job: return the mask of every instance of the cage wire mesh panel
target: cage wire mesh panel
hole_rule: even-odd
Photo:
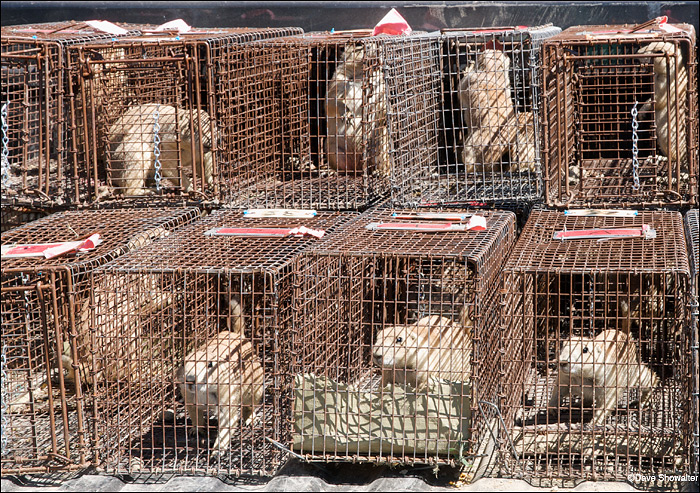
[[[623,204],[629,206],[685,206],[698,204],[698,146],[696,36],[694,26],[647,23],[639,26],[579,26],[570,28],[544,42],[542,67],[544,99],[543,114],[544,141],[543,158],[547,204],[551,206],[588,206],[607,207]]]
[[[541,63],[540,46],[544,40],[560,32],[560,28],[548,25],[537,27],[500,27],[488,29],[444,29],[441,34],[439,95],[435,103],[438,128],[437,145],[429,159],[411,159],[404,167],[411,176],[398,185],[403,204],[424,204],[474,201],[501,202],[533,201],[542,198],[542,172],[540,164],[540,91],[538,75]],[[422,96],[433,99],[432,93]]]
[[[259,69],[265,65],[279,66],[279,80],[276,84],[276,117],[269,122],[269,141],[278,143],[274,154],[249,146],[240,160],[235,179],[250,186],[234,190],[233,203],[254,207],[296,207],[332,210],[363,209],[390,195],[397,154],[418,156],[430,152],[430,135],[435,133],[429,102],[418,88],[429,85],[434,78],[438,36],[422,33],[397,36],[371,36],[369,31],[354,32],[316,32],[275,40],[263,41],[246,46],[250,57],[248,64]],[[393,144],[398,133],[401,144],[398,148]]]
[[[98,464],[108,473],[129,474],[135,478],[174,474],[200,474],[222,476],[273,475],[286,460],[290,417],[289,342],[292,319],[294,258],[318,240],[311,236],[276,236],[275,230],[303,227],[330,235],[344,223],[356,217],[356,213],[321,212],[310,218],[253,218],[238,210],[219,210],[161,241],[124,256],[96,270],[93,276],[95,357],[86,372],[94,377],[97,408]]]
[[[321,242],[301,258],[292,344],[294,395],[292,449],[308,460],[438,465],[477,465],[483,456],[488,462],[494,442],[488,440],[489,426],[497,433],[498,414],[494,408],[502,371],[498,345],[498,292],[500,269],[516,239],[514,214],[496,211],[478,212],[486,218],[486,231],[421,232],[372,229],[374,224],[406,223],[400,216],[412,217],[416,211],[373,207],[333,238]],[[464,216],[467,212],[450,210],[449,214]]]
[[[77,211],[56,213],[2,234],[3,255],[2,262],[2,474],[67,471],[88,466],[92,459],[91,447],[94,439],[90,393],[87,380],[74,370],[82,364],[77,354],[89,358],[91,353],[86,336],[90,334],[91,289],[88,275],[94,268],[126,252],[147,244],[200,216],[196,208],[155,210],[139,209],[128,211]],[[98,232],[103,240],[94,250],[72,256],[8,258],[6,250],[12,246],[44,244],[83,239]]]
[[[258,130],[270,124],[265,114],[252,115],[250,98],[259,96],[244,91],[260,73],[255,66],[244,66],[243,45],[257,40],[301,33],[301,28],[250,29],[246,28],[196,28],[186,33],[174,34],[147,32],[110,41],[85,44],[70,50],[70,73],[72,84],[79,88],[72,110],[75,115],[76,166],[87,185],[79,191],[87,202],[170,203],[184,199],[199,203],[218,203],[222,190],[226,190],[226,169],[239,153],[258,139]],[[276,80],[261,78],[259,84],[266,85],[267,102],[273,97],[270,87]],[[240,125],[240,120],[250,117],[255,124]]]
[[[1,231],[4,232],[50,214],[50,209],[45,209],[33,207],[2,205],[1,220]]]
[[[674,212],[645,212],[607,217],[588,217],[549,211],[533,211],[503,271],[503,365],[513,370],[504,376],[502,404],[515,455],[507,453],[505,465],[508,473],[542,484],[580,480],[624,480],[636,482],[653,477],[663,485],[663,475],[689,473],[692,377],[690,332],[688,326],[690,274],[681,214]],[[624,237],[625,231],[635,235],[645,224],[655,231],[656,237]],[[580,235],[582,239],[558,239],[555,235]],[[585,231],[595,231],[585,238]]]
[[[700,385],[699,332],[698,322],[700,318],[698,304],[699,292],[698,268],[700,264],[699,250],[700,246],[700,225],[698,209],[692,209],[686,213],[684,222],[690,260],[692,292],[690,307],[691,327],[691,340],[692,362],[691,373],[693,381],[693,391],[691,415],[693,419],[692,436],[692,472],[696,474],[700,473],[700,425],[699,421],[700,405],[699,399]]]
[[[50,206],[76,204],[76,178],[71,157],[69,140],[70,128],[69,99],[72,91],[68,84],[67,67],[67,47],[99,39],[110,39],[118,36],[80,22],[60,22],[2,27],[2,101],[2,199],[3,203]],[[139,29],[140,25],[122,24],[117,27],[125,32]]]

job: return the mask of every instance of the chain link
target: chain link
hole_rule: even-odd
[[[2,184],[3,188],[7,188],[9,185],[10,176],[9,171],[9,143],[8,111],[9,102],[3,104],[0,111],[2,131],[2,161],[1,165],[2,173]]]
[[[632,122],[632,150],[633,168],[634,190],[638,191],[640,187],[639,173],[638,148],[638,128],[639,126],[637,118],[638,113],[637,108],[638,102],[635,101],[633,109],[631,110]]]
[[[162,178],[160,157],[161,153],[159,145],[160,145],[161,141],[159,134],[160,129],[159,118],[159,106],[158,104],[154,113],[154,123],[153,130],[154,134],[153,141],[154,147],[153,151],[155,158],[155,174],[154,178],[156,183],[156,190],[160,193],[161,187],[161,180]]]

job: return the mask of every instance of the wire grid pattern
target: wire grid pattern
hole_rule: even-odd
[[[69,115],[71,90],[68,84],[68,70],[67,47],[101,39],[110,39],[116,36],[102,32],[81,22],[60,22],[2,27],[2,68],[3,104],[8,103],[8,157],[11,168],[9,183],[3,183],[2,202],[27,205],[58,206],[74,203],[77,184],[71,159],[69,137],[71,124]],[[134,31],[145,26],[133,24],[121,24],[123,28]]]
[[[427,86],[431,77],[435,79],[434,57],[438,39],[436,35],[421,33],[398,36],[371,36],[364,32],[317,32],[276,40],[263,41],[247,46],[245,50],[256,50],[254,66],[277,61],[280,67],[282,79],[278,86],[283,122],[273,130],[281,133],[282,153],[271,159],[252,146],[244,160],[256,163],[250,170],[242,166],[237,178],[250,186],[240,188],[232,203],[255,207],[272,207],[283,206],[332,210],[363,209],[389,196],[393,180],[403,179],[395,161],[430,153],[431,111],[431,104],[419,88]],[[405,107],[413,108],[407,114]]]
[[[498,356],[498,277],[501,266],[515,241],[515,221],[513,213],[493,211],[483,212],[488,224],[486,232],[425,233],[406,231],[368,231],[366,225],[376,222],[394,222],[391,209],[374,207],[347,226],[335,237],[322,242],[305,254],[298,269],[300,292],[295,309],[292,370],[297,380],[295,388],[294,450],[309,460],[417,464],[460,464],[462,459],[473,460],[478,447],[488,434],[487,426],[497,426],[495,414],[486,413],[486,423],[477,409],[479,400],[495,401],[500,375]],[[417,390],[414,386],[383,387],[373,355],[374,343],[380,331],[396,326],[414,326],[427,321],[427,316],[436,324],[433,330],[444,332],[443,347],[450,349],[431,360],[447,366],[435,371],[434,376],[457,384],[448,394],[442,389]],[[439,402],[447,396],[458,409],[448,406],[423,410],[432,425],[413,418],[410,409],[426,400]],[[469,319],[471,341],[461,342],[463,306]],[[370,410],[350,406],[354,399],[370,400]],[[329,394],[337,399],[337,404],[321,405]],[[401,373],[404,364],[397,360],[394,368]],[[447,365],[449,354],[453,354],[454,366]],[[308,378],[317,379],[310,388]]]
[[[79,194],[90,202],[135,201],[146,197],[166,204],[185,198],[193,202],[217,202],[228,181],[222,182],[228,175],[226,167],[235,162],[241,151],[259,138],[263,143],[258,146],[265,150],[265,123],[269,117],[259,113],[246,124],[239,123],[263,106],[257,105],[256,84],[250,85],[251,79],[261,75],[257,68],[244,65],[241,46],[261,39],[286,36],[302,32],[301,28],[274,28],[264,29],[242,28],[207,28],[176,36],[164,34],[144,34],[80,46],[70,52],[71,64],[70,73],[73,84],[81,89],[74,108],[77,132],[85,131],[87,136],[76,148],[76,163],[87,184]],[[157,184],[155,154],[158,145],[161,181]],[[267,81],[274,83],[274,74],[269,74]]]
[[[199,216],[198,209],[178,209],[111,211],[75,211],[56,213],[2,234],[2,244],[29,244],[76,240],[98,231],[104,242],[94,250],[74,257],[2,259],[2,345],[7,357],[5,370],[8,376],[8,395],[3,394],[3,402],[9,406],[6,416],[8,426],[6,430],[9,446],[2,451],[2,474],[19,474],[33,472],[64,472],[89,465],[92,460],[92,427],[91,401],[82,388],[80,380],[69,376],[78,352],[85,351],[85,333],[89,331],[89,321],[84,314],[90,299],[90,283],[87,276],[91,270],[128,251],[153,241],[168,231],[193,220]]]
[[[700,409],[699,395],[700,391],[700,367],[698,321],[700,319],[698,305],[698,275],[700,235],[699,215],[697,208],[687,211],[684,221],[690,259],[691,275],[691,281],[693,289],[693,297],[690,305],[692,365],[691,372],[693,376],[693,394],[691,414],[693,418],[692,437],[692,472],[697,473],[700,469],[700,426],[698,416]]]
[[[1,231],[4,232],[29,222],[48,215],[50,212],[44,209],[29,207],[2,205],[1,222]]]
[[[689,470],[691,413],[691,335],[688,329],[689,273],[681,216],[673,212],[644,212],[633,218],[571,217],[559,212],[533,211],[503,271],[503,347],[507,366],[515,371],[504,379],[501,397],[504,415],[518,460],[508,453],[503,471],[541,485],[560,484],[576,480],[629,480],[636,474],[656,475]],[[648,223],[657,230],[657,239],[566,240],[551,239],[554,232],[639,225]]]
[[[97,453],[102,467],[110,473],[129,474],[137,479],[172,474],[200,474],[220,476],[274,475],[287,455],[269,440],[288,446],[290,402],[289,367],[291,314],[295,286],[293,282],[294,259],[318,240],[308,237],[269,238],[265,237],[208,236],[204,233],[216,228],[305,227],[332,234],[345,222],[357,217],[355,213],[319,212],[313,219],[246,218],[241,210],[221,209],[155,244],[122,257],[95,271],[93,278],[95,359],[86,373],[94,375],[97,411],[103,418],[98,425]],[[179,368],[205,358],[194,351],[215,343],[206,359],[219,373],[216,382],[209,380],[209,398],[199,397],[204,421],[198,440],[187,434],[195,418],[185,405],[194,402],[183,386],[192,373],[178,374]],[[251,402],[240,396],[256,387],[262,394]],[[244,363],[229,360],[239,349],[248,356]],[[210,393],[225,388],[230,389],[230,401],[220,392],[216,395],[218,409]],[[244,413],[255,410],[255,417],[248,421]],[[226,422],[223,413],[231,413],[232,419]]]
[[[579,26],[570,28],[545,42],[542,53],[544,150],[543,157],[547,203],[551,206],[591,206],[595,207],[697,205],[698,185],[697,141],[697,78],[695,33],[693,26],[681,24],[679,33],[648,32],[628,33],[635,26]]]
[[[439,57],[440,73],[438,104],[438,156],[431,160],[413,160],[409,166],[411,170],[420,169],[420,180],[402,182],[405,203],[443,203],[459,201],[486,201],[492,204],[501,201],[533,201],[542,197],[542,177],[540,165],[540,90],[539,85],[540,47],[543,40],[560,32],[559,28],[549,25],[529,28],[453,29],[442,31]]]

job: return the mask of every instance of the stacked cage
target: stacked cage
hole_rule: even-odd
[[[692,295],[690,309],[691,325],[690,323],[691,337],[692,361],[691,373],[693,380],[693,395],[691,416],[693,416],[692,437],[693,454],[692,459],[692,473],[696,474],[700,473],[700,425],[699,421],[700,405],[700,368],[699,341],[700,337],[698,325],[699,321],[699,287],[698,269],[700,262],[699,252],[700,248],[700,227],[699,214],[697,208],[687,212],[685,218],[685,230],[689,248],[691,273]]]
[[[2,234],[2,454],[2,474],[66,471],[86,467],[92,459],[91,405],[83,386],[86,382],[76,370],[92,354],[89,346],[91,297],[89,275],[92,270],[126,252],[146,245],[177,227],[195,219],[199,214],[196,209],[144,210],[128,211],[78,211],[57,213]],[[93,250],[48,258],[28,254],[45,249],[40,245],[81,240],[98,233],[103,241]]]
[[[538,73],[540,68],[540,47],[544,40],[560,32],[559,28],[547,25],[538,27],[514,27],[508,28],[443,30],[440,51],[441,77],[437,99],[431,115],[439,129],[436,142],[432,143],[432,153],[420,159],[411,156],[399,167],[409,178],[396,183],[395,201],[406,205],[474,201],[495,205],[522,202],[532,202],[542,198],[542,173],[540,165],[540,94]]]
[[[484,211],[486,230],[466,230],[471,213],[459,210],[419,220],[414,210],[391,210],[379,207],[368,210],[339,235],[320,244],[305,254],[300,267],[291,354],[294,386],[292,449],[307,460],[331,462],[366,462],[396,464],[446,466],[468,464],[477,472],[485,470],[494,445],[490,435],[497,432],[499,418],[494,405],[502,373],[498,336],[499,321],[498,296],[500,270],[516,239],[514,215],[510,212]]]
[[[115,260],[93,272],[94,307],[93,339],[96,347],[91,367],[84,370],[92,376],[97,406],[97,457],[105,472],[153,478],[176,474],[200,474],[224,476],[273,475],[287,458],[284,448],[289,436],[290,395],[288,371],[290,348],[288,343],[295,286],[293,280],[294,259],[317,240],[313,234],[330,234],[357,214],[323,212],[307,218],[281,217],[253,217],[236,210],[219,210],[166,239]],[[288,230],[296,228],[311,234],[300,236]]]
[[[67,47],[100,39],[108,39],[120,36],[80,22],[62,22],[31,25],[7,26],[2,28],[2,187],[3,229],[17,225],[27,207],[42,207],[47,209],[76,203],[77,178],[73,165],[69,141],[70,127],[69,100],[73,91],[68,82]],[[138,29],[137,25],[112,26],[120,32]]]
[[[244,47],[257,40],[297,34],[303,31],[299,28],[257,29],[230,28],[226,29],[195,29],[181,33],[146,32],[109,41],[84,44],[69,50],[71,84],[77,88],[71,111],[76,121],[74,138],[76,167],[85,184],[80,190],[81,200],[93,204],[118,203],[169,203],[187,201],[193,203],[216,204],[230,185],[228,166],[237,161],[241,151],[254,149],[266,152],[276,144],[269,137],[269,127],[279,125],[278,104],[274,99],[275,87],[280,78],[279,64],[271,63],[264,68],[248,63]]]
[[[44,209],[36,207],[20,206],[7,206],[3,205],[1,215],[1,232],[4,232],[27,223],[28,222],[47,216],[50,212]]]
[[[544,43],[542,66],[544,101],[543,114],[544,141],[543,158],[546,202],[551,206],[584,206],[607,207],[685,206],[698,204],[698,140],[696,50],[694,26],[682,24],[672,26],[653,22],[637,26],[580,26],[570,28]]]
[[[506,461],[511,473],[539,483],[580,480],[625,480],[644,484],[671,475],[689,472],[692,379],[691,336],[688,326],[688,307],[690,292],[690,273],[681,215],[675,212],[625,212],[603,217],[589,217],[550,211],[533,211],[503,271],[503,351],[507,366],[515,370],[504,377],[501,407],[510,430],[516,461]]]
[[[238,180],[251,186],[239,189],[232,199],[235,203],[253,207],[294,207],[330,210],[363,209],[390,195],[392,185],[409,179],[401,169],[404,162],[412,159],[425,160],[436,149],[437,100],[439,96],[438,35],[422,33],[396,36],[380,35],[371,37],[369,31],[360,32],[310,33],[278,40],[262,41],[248,46],[251,66],[281,65],[280,92],[275,94],[281,106],[282,121],[271,134],[281,145],[277,154],[264,153],[251,145],[246,156],[239,160]]]

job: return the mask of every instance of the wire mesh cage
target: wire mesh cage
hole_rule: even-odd
[[[540,49],[542,41],[562,31],[557,27],[546,25],[537,27],[497,27],[485,29],[443,29],[441,39],[438,96],[434,113],[439,128],[429,159],[411,159],[401,167],[410,178],[400,183],[394,196],[398,203],[408,204],[484,201],[493,204],[500,201],[534,201],[543,197],[542,174],[540,163],[540,89],[539,85]]]
[[[62,22],[2,27],[2,154],[2,203],[57,206],[75,202],[76,179],[71,156],[69,140],[70,126],[69,101],[72,91],[68,84],[67,69],[67,47],[99,39],[109,39],[120,36],[82,22]],[[125,33],[139,29],[140,25],[122,24],[114,27]]]
[[[516,370],[505,376],[501,403],[516,461],[508,454],[506,463],[511,473],[535,482],[546,483],[579,480],[625,480],[648,486],[648,481],[664,483],[664,476],[689,472],[691,412],[691,346],[688,315],[690,273],[681,216],[674,212],[627,212],[595,217],[550,211],[533,211],[503,271],[503,349],[507,366]]]
[[[96,270],[93,277],[95,357],[83,370],[93,380],[97,412],[101,419],[97,426],[99,466],[109,473],[127,474],[135,479],[160,477],[175,474],[201,474],[220,476],[272,476],[285,461],[290,405],[288,374],[289,354],[288,335],[292,321],[294,259],[317,240],[312,235],[322,231],[329,235],[357,214],[321,212],[311,217],[254,217],[241,211],[221,209],[156,244],[124,256]],[[288,230],[296,228],[311,233],[300,237]]]
[[[579,206],[614,207],[616,203],[631,206],[698,205],[698,161],[697,83],[695,31],[692,25],[670,25],[651,22],[636,26],[575,26],[546,41],[543,48],[543,113],[544,143],[543,158],[547,204],[551,206]]]
[[[256,145],[262,148],[271,143],[264,140],[266,125],[272,125],[268,115],[270,111],[259,100],[272,105],[272,92],[279,70],[276,65],[263,73],[260,67],[246,64],[243,46],[258,40],[302,33],[301,28],[207,28],[172,34],[150,31],[109,41],[84,44],[69,51],[71,84],[79,88],[72,110],[76,121],[75,132],[87,134],[82,140],[76,134],[76,166],[86,186],[79,191],[84,200],[94,204],[115,201],[122,203],[169,203],[184,200],[215,205],[225,187],[226,168],[243,149]],[[251,88],[259,89],[261,93],[254,93]]]
[[[515,241],[515,217],[511,212],[491,211],[479,212],[485,220],[486,231],[466,230],[468,211],[429,212],[434,221],[417,218],[415,212],[377,207],[367,211],[335,237],[321,243],[305,254],[300,267],[292,349],[292,373],[294,377],[293,450],[309,461],[358,462],[444,466],[469,465],[479,472],[489,463],[493,449],[489,428],[496,434],[499,416],[494,407],[502,370],[498,344],[498,293],[500,269]],[[451,216],[454,223],[444,222]]]
[[[56,213],[2,234],[2,324],[1,328],[2,358],[2,474],[19,474],[35,472],[65,472],[85,467],[91,463],[92,432],[90,401],[82,386],[85,382],[75,370],[79,361],[77,355],[86,351],[80,345],[89,331],[90,285],[88,274],[98,266],[126,252],[147,244],[199,216],[198,209],[136,210],[129,211],[77,211]],[[31,254],[45,251],[42,245],[76,240],[80,242],[98,232],[103,242],[91,250],[67,256],[46,257]]]
[[[393,183],[403,180],[397,160],[420,159],[435,148],[436,120],[435,102],[428,99],[428,92],[434,98],[439,91],[438,66],[439,35],[423,33],[396,36],[380,35],[371,37],[369,31],[317,32],[276,40],[264,41],[250,45],[250,66],[281,63],[281,79],[278,114],[283,120],[271,123],[269,136],[279,144],[275,153],[265,153],[256,147],[248,147],[235,172],[236,178],[249,186],[234,190],[233,203],[254,207],[275,207],[284,206],[332,210],[363,209],[389,196]]]
[[[34,207],[18,206],[2,205],[1,222],[1,231],[4,232],[50,214],[50,210]]]
[[[699,291],[698,268],[700,264],[699,252],[700,246],[700,225],[698,209],[692,209],[687,212],[684,219],[686,236],[690,258],[692,293],[692,299],[690,305],[691,329],[691,359],[692,363],[691,372],[693,383],[693,394],[691,416],[693,416],[692,439],[692,472],[697,475],[700,471],[700,425],[699,421],[700,405],[700,377],[699,332],[698,323],[700,319],[699,310]]]

